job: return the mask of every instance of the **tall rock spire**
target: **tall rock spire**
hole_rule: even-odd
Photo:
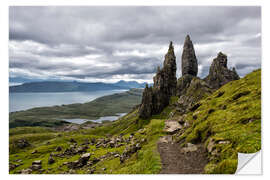
[[[198,65],[197,60],[194,49],[192,41],[191,42],[190,37],[188,34],[185,39],[184,46],[183,45],[182,62],[182,76],[189,74],[190,75],[197,76],[198,70]]]
[[[176,94],[176,86],[177,82],[176,73],[176,57],[175,57],[173,44],[171,41],[169,47],[167,54],[166,52],[165,58],[162,69],[158,68],[157,72],[153,79],[154,83],[153,87],[148,88],[148,87],[145,88],[143,94],[142,101],[139,112],[141,118],[147,118],[154,114],[157,114],[161,112],[169,103],[170,97]]]

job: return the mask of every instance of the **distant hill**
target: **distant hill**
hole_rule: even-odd
[[[101,83],[103,82],[91,83],[71,82],[48,81],[38,82],[28,82],[21,85],[11,86],[10,85],[9,90],[11,93],[16,92],[65,92],[86,91],[91,91],[108,90],[123,89],[140,88],[144,88],[146,83],[139,83],[135,81],[129,81],[131,82],[120,80],[122,81],[120,81],[116,83]]]
[[[141,100],[143,89],[131,89],[128,91],[114,94],[101,97],[89,102],[81,104],[81,103],[57,106],[33,108],[25,111],[21,111],[10,113],[9,120],[10,124],[9,125],[10,128],[21,126],[58,126],[67,123],[57,119],[83,118],[81,119],[97,119],[103,116],[113,116],[119,113],[127,113],[131,111],[133,107],[139,104]]]

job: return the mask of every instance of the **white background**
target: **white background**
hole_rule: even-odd
[[[0,111],[0,132],[1,136],[0,143],[0,166],[0,175],[1,179],[25,179],[29,180],[33,179],[37,180],[48,179],[59,179],[63,178],[68,179],[74,179],[78,178],[83,179],[116,179],[118,180],[123,179],[127,180],[136,179],[165,179],[209,179],[226,179],[230,178],[235,179],[235,178],[246,179],[270,179],[270,167],[269,163],[270,159],[269,155],[270,131],[270,118],[269,114],[270,110],[269,102],[270,90],[270,27],[269,23],[270,21],[270,10],[268,0],[213,0],[182,0],[184,1],[176,0],[87,0],[10,0],[1,0],[0,13],[0,74],[1,72],[0,79],[0,102],[1,106]],[[262,6],[262,83],[262,150],[262,161],[263,175],[259,176],[231,175],[109,175],[32,175],[9,175],[8,172],[8,99],[8,23],[8,6],[12,5],[205,5],[250,6]]]

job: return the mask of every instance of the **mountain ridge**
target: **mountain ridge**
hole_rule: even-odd
[[[10,93],[17,92],[33,92],[31,93],[40,92],[70,92],[87,91],[91,91],[110,90],[125,89],[140,88],[144,88],[146,83],[139,83],[135,81],[124,81],[122,80],[115,83],[109,83],[97,82],[93,83],[73,82],[66,82],[52,81],[32,82],[28,82],[24,83],[21,85],[11,86],[9,87],[9,91]]]

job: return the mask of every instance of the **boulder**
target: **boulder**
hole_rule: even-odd
[[[34,171],[38,170],[42,168],[41,164],[34,164],[29,168],[32,169]]]
[[[29,168],[21,170],[21,174],[31,174],[32,173],[32,169]]]
[[[75,150],[77,154],[78,153],[83,153],[87,151],[88,147],[89,146],[80,146]]]
[[[193,152],[198,150],[197,146],[191,143],[187,143],[187,146],[181,149],[181,152],[184,153]]]
[[[9,169],[10,171],[13,170],[19,166],[19,164],[17,164],[9,163]]]
[[[48,164],[53,164],[55,161],[53,157],[51,156],[49,156],[48,160]]]
[[[42,164],[42,161],[41,160],[36,160],[32,162],[32,165],[36,164],[40,164],[38,165]]]
[[[210,67],[209,74],[205,79],[205,80],[213,89],[217,89],[229,82],[234,80],[238,80],[239,78],[239,76],[234,68],[231,70],[227,68],[227,56],[221,52],[219,52],[217,56],[213,61]]]
[[[79,163],[83,166],[87,164],[87,162],[89,159],[91,155],[90,153],[86,153],[82,155],[79,160]]]
[[[165,127],[164,131],[169,134],[173,134],[182,128],[182,126],[176,121],[170,120],[166,120],[165,123]]]

